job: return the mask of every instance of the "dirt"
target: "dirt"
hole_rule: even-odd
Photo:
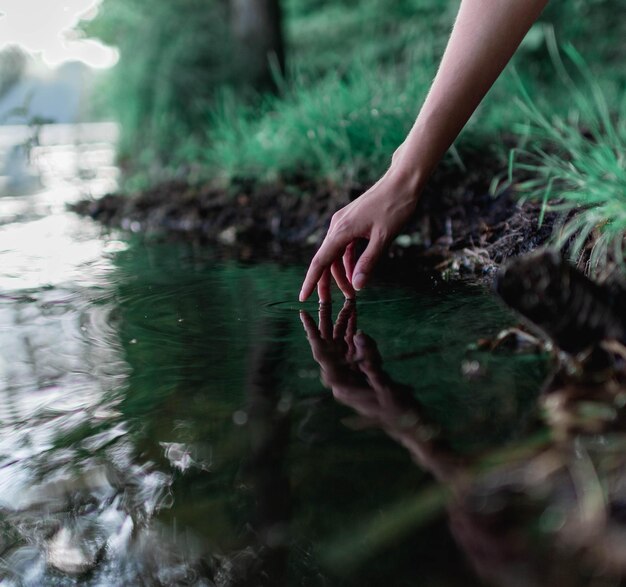
[[[308,254],[321,242],[333,213],[365,191],[368,185],[338,185],[294,177],[291,181],[262,184],[244,180],[236,181],[227,189],[208,184],[193,186],[180,181],[165,183],[138,194],[109,194],[97,200],[84,200],[71,207],[76,213],[88,216],[108,226],[139,232],[173,235],[217,243],[230,247],[252,247],[257,255],[298,250]],[[440,170],[433,176],[421,199],[416,213],[387,252],[390,258],[417,260],[424,266],[444,273],[489,274],[507,258],[532,250],[546,241],[550,235],[553,218],[549,218],[539,227],[539,206],[531,202],[520,206],[513,187],[505,189],[495,198],[488,189],[494,177],[502,174],[501,165],[495,160],[470,162],[469,171],[447,167]]]

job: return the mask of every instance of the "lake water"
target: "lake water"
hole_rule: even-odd
[[[395,586],[460,586],[508,583],[499,576],[514,577],[519,561],[497,574],[507,563],[482,533],[482,546],[467,514],[452,504],[466,460],[524,444],[540,429],[537,400],[546,360],[538,355],[495,355],[473,350],[472,344],[515,322],[487,289],[474,285],[398,278],[374,284],[335,321],[342,304],[318,314],[317,304],[295,302],[306,265],[250,262],[233,252],[107,230],[65,211],[65,204],[85,195],[98,196],[115,187],[114,130],[109,124],[49,130],[26,160],[10,146],[28,136],[27,129],[6,129],[0,139],[6,161],[12,152],[19,174],[6,167],[0,212],[0,585]]]

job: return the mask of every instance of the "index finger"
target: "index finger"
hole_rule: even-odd
[[[325,270],[330,267],[337,258],[341,257],[346,246],[353,239],[350,237],[338,238],[334,236],[327,235],[324,241],[313,258],[311,262],[304,280],[299,296],[299,301],[303,302],[310,296]]]

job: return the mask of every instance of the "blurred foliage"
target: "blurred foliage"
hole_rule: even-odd
[[[345,75],[334,73],[325,76],[316,83],[296,82],[280,97],[268,97],[261,105],[250,106],[230,93],[223,95],[221,103],[215,108],[210,127],[211,145],[206,154],[207,167],[227,180],[238,175],[268,180],[295,173],[341,181],[367,181],[376,173],[385,168],[393,151],[406,135],[416,115],[416,105],[427,91],[432,61],[426,66],[416,66],[415,74],[400,76],[396,70],[391,76],[383,66],[369,67],[362,63],[355,63]]]
[[[225,4],[217,0],[182,0],[175,3],[158,0],[106,0],[102,5],[97,17],[83,25],[87,34],[119,48],[121,59],[102,87],[109,95],[112,108],[122,127],[121,160],[129,159],[134,165],[149,167],[171,160],[174,148],[184,142],[193,141],[207,104],[218,85],[228,80],[230,76],[228,30],[225,26]]]
[[[121,58],[106,89],[124,130],[120,156],[130,164],[137,188],[174,175],[198,180],[247,176],[269,179],[284,175],[308,173],[335,180],[352,179],[367,181],[377,177],[414,119],[444,47],[459,2],[450,0],[329,0],[321,3],[310,0],[283,0],[288,70],[287,79],[279,79],[280,96],[253,96],[237,87],[237,66],[227,24],[228,7],[218,0],[207,3],[185,0],[174,5],[160,0],[104,0],[99,16],[86,26],[88,33],[120,48]],[[552,0],[521,46],[514,63],[532,98],[548,103],[556,111],[567,106],[569,90],[556,78],[547,40],[554,35],[558,44],[573,43],[581,51],[596,76],[618,82],[626,79],[625,53],[626,23],[619,17],[621,0]],[[470,127],[479,133],[463,133],[458,148],[494,143],[494,135],[526,120],[526,114],[509,106],[517,87],[506,74],[498,83]]]

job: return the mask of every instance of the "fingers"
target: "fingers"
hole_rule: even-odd
[[[355,242],[353,241],[347,245],[347,246],[343,256],[343,263],[347,279],[352,282],[354,268],[356,260]]]
[[[304,280],[299,297],[299,301],[303,302],[309,297],[326,272],[337,258],[341,257],[347,244],[353,240],[344,233],[339,237],[334,234],[329,233],[312,260]]]
[[[385,244],[385,239],[379,236],[372,235],[366,249],[355,264],[355,245],[353,236],[348,236],[343,233],[338,237],[336,231],[328,234],[322,245],[312,260],[303,283],[299,298],[302,303],[310,296],[317,283],[318,294],[322,303],[330,302],[330,279],[328,274],[329,270],[346,298],[354,297],[354,292],[363,288],[367,282],[372,271],[383,251]],[[342,256],[343,263],[339,262]]]
[[[375,265],[382,253],[385,245],[384,239],[378,237],[372,236],[367,247],[357,262],[354,271],[352,282],[354,288],[357,292],[364,287],[368,280],[370,275],[373,270]]]
[[[322,274],[317,284],[317,288],[319,300],[320,304],[330,304],[332,300],[331,299],[331,294],[330,287],[331,283],[330,278],[330,272],[327,268]]]
[[[353,287],[347,277],[345,269],[341,259],[336,259],[331,266],[331,273],[340,290],[341,290],[347,300],[355,298],[355,292]]]

